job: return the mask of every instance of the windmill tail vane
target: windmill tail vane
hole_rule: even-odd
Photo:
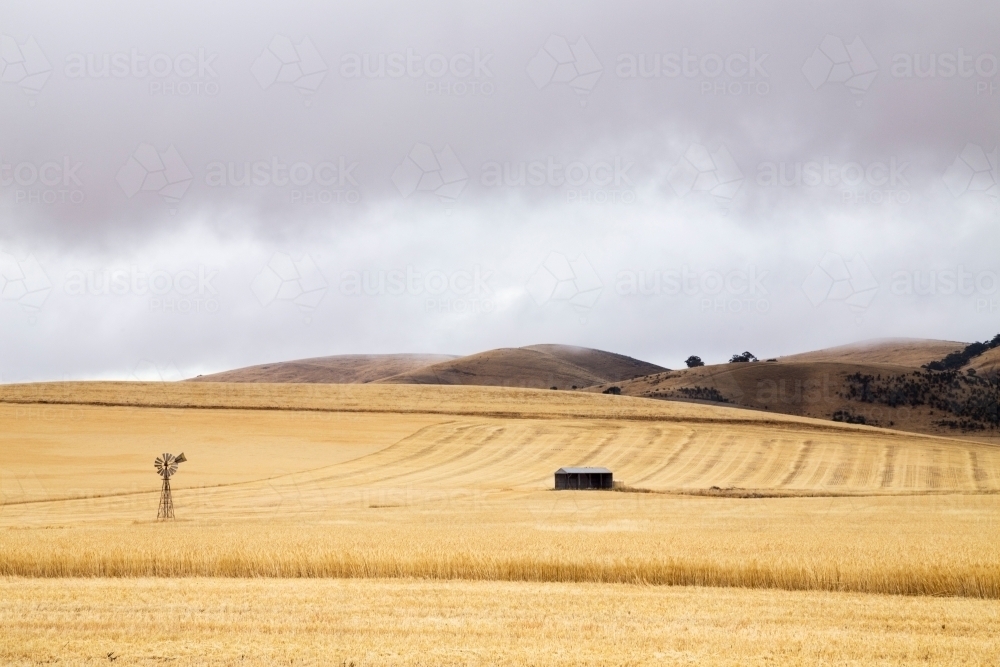
[[[170,477],[177,472],[178,464],[188,461],[183,453],[176,456],[169,453],[164,453],[159,457],[157,457],[154,463],[155,468],[162,479],[161,493],[157,516],[157,520],[175,519],[170,483]]]

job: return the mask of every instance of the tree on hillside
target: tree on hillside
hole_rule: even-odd
[[[734,354],[728,363],[754,362],[758,361],[757,357],[748,351],[746,351],[741,354]]]
[[[691,355],[685,361],[688,368],[699,367],[705,365],[701,358],[698,356]]]
[[[1000,334],[997,334],[992,340],[981,342],[974,342],[966,346],[963,350],[946,355],[944,359],[933,361],[923,366],[924,368],[934,371],[946,371],[959,369],[968,364],[970,360],[982,354],[987,351],[1000,346]]]

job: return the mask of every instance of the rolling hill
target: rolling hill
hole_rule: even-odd
[[[919,367],[934,360],[943,358],[948,354],[962,349],[966,343],[951,341],[917,339],[909,338],[873,339],[872,340],[813,351],[779,357],[777,362],[837,362],[867,364],[872,363]]]
[[[365,383],[456,358],[449,355],[415,354],[386,354],[382,355],[342,355],[256,365],[193,378],[189,381],[206,382],[298,383],[321,383],[344,384]]]
[[[202,382],[319,383],[341,384],[366,383],[472,385],[572,389],[608,382],[616,382],[666,370],[660,366],[622,355],[588,348],[559,345],[537,345],[521,348],[503,348],[466,356],[406,354],[378,355],[344,355],[265,364],[200,376],[191,380]]]
[[[815,418],[858,423],[929,434],[969,436],[992,441],[997,438],[995,426],[997,406],[996,392],[983,377],[972,377],[967,371],[931,372],[921,366],[963,348],[965,344],[936,340],[895,339],[872,341],[783,357],[768,362],[730,363],[663,372],[620,383],[607,383],[586,389],[603,392],[616,385],[623,395],[660,399],[698,401]],[[998,366],[1000,347],[974,358],[969,368],[987,370]]]
[[[502,386],[545,389],[575,389],[603,383],[630,379],[666,370],[662,367],[621,355],[594,349],[555,345],[538,345],[524,348],[503,348],[443,362],[378,380],[382,383]]]
[[[609,381],[617,381],[630,379],[668,370],[660,366],[623,355],[589,348],[563,345],[544,344],[524,347],[520,349],[542,352],[584,369],[596,376],[602,377]]]
[[[549,344],[497,349],[466,356],[402,354],[390,355],[346,355],[267,364],[193,378],[200,382],[361,384],[365,383],[513,387],[538,389],[585,390],[589,392],[618,391],[624,395],[663,400],[696,401],[821,419],[865,424],[934,435],[959,435],[992,441],[999,438],[998,392],[986,375],[1000,370],[1000,346],[975,355],[963,367],[942,371],[927,370],[927,365],[963,351],[967,344],[953,341],[895,338],[874,340],[784,356],[763,362],[729,363],[674,370],[615,353],[589,348]]]
[[[970,362],[969,366],[980,373],[993,372],[1000,370],[1000,347],[988,351],[975,358]]]

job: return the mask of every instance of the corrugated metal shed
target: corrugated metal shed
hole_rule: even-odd
[[[562,467],[555,472],[555,489],[563,490],[574,489],[613,489],[613,474],[609,469],[602,467]]]

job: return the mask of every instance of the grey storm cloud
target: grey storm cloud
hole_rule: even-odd
[[[652,3],[516,3],[470,8],[459,3],[372,3],[338,6],[182,2],[152,7],[126,3],[11,2],[0,11],[0,291],[0,380],[89,377],[175,376],[282,358],[356,352],[420,351],[457,353],[549,341],[607,348],[675,366],[690,353],[725,359],[735,349],[777,354],[878,336],[914,336],[972,340],[996,333],[1000,302],[998,286],[1000,97],[1000,8],[985,3]]]

